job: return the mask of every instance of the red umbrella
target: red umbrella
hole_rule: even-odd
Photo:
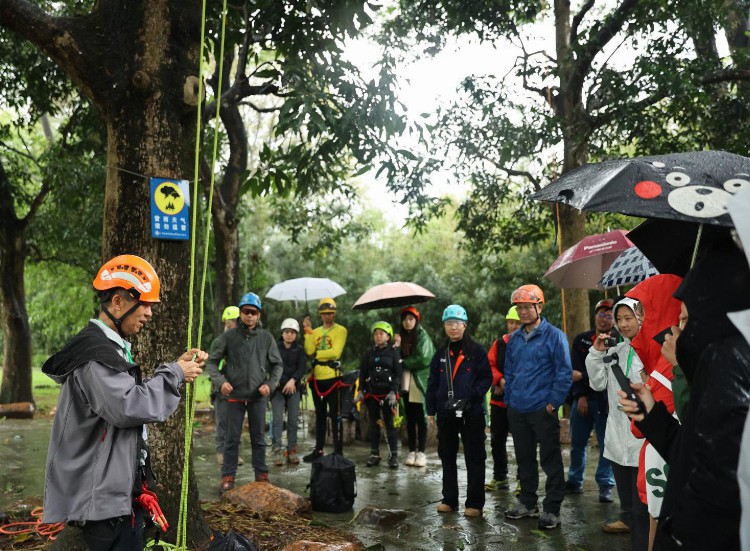
[[[416,284],[408,282],[391,282],[374,286],[361,295],[353,305],[353,309],[369,310],[372,309],[405,306],[416,303],[420,303],[432,299],[435,295],[426,289]]]
[[[626,230],[614,230],[601,234],[597,234],[585,237],[575,245],[563,252],[550,267],[544,275],[557,286],[563,288],[576,288],[591,289],[598,288],[598,284],[605,272],[623,251],[635,246],[626,236]]]

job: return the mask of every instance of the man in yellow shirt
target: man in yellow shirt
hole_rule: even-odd
[[[340,431],[340,409],[342,384],[342,376],[340,360],[347,338],[347,328],[335,323],[336,303],[332,298],[322,298],[317,310],[323,324],[313,330],[309,318],[303,320],[305,354],[313,360],[313,374],[309,380],[311,387],[316,416],[315,434],[316,438],[315,450],[303,457],[303,461],[310,462],[323,455],[327,429],[327,416],[332,421],[334,453],[342,454],[342,441]]]

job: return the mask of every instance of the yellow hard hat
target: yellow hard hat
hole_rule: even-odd
[[[337,308],[335,301],[331,298],[327,297],[320,300],[318,307],[318,313],[335,313]]]
[[[222,322],[227,322],[225,321],[237,319],[240,317],[240,309],[236,306],[229,306],[224,309],[222,316]]]

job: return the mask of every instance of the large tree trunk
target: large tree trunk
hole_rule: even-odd
[[[184,241],[153,240],[150,235],[149,176],[193,179],[193,168],[199,60],[201,4],[195,0],[155,0],[136,4],[125,0],[98,0],[90,14],[55,19],[25,0],[0,0],[0,23],[31,41],[55,60],[97,107],[108,130],[107,174],[103,226],[102,259],[125,253],[141,255],[152,263],[161,279],[161,303],[156,310],[152,323],[135,342],[135,358],[148,372],[161,361],[173,360],[185,349],[188,313],[189,243]],[[184,411],[181,407],[166,423],[152,426],[149,432],[162,509],[172,527],[164,539],[175,541],[184,451]],[[191,481],[188,499],[188,540],[193,546],[206,542],[209,532],[198,503],[197,485]],[[194,196],[191,206],[199,207]]]
[[[589,133],[586,123],[586,115],[582,102],[581,81],[572,77],[575,70],[573,57],[570,48],[570,3],[566,0],[555,0],[556,48],[560,85],[559,94],[555,100],[554,110],[562,120],[561,127],[563,138],[563,174],[583,165],[586,161],[586,145]],[[587,290],[577,289],[564,289],[563,294],[563,327],[570,342],[575,335],[590,328],[589,303]],[[561,245],[563,251],[581,240],[585,235],[585,214],[564,204],[557,207],[558,230],[561,235]]]
[[[0,389],[0,403],[25,402],[33,402],[31,372],[32,362],[31,337],[25,301],[24,273],[27,250],[25,234],[26,221],[17,219],[14,210],[14,202],[9,192],[10,185],[3,167],[0,162],[0,222],[0,308],[4,348],[3,377]]]

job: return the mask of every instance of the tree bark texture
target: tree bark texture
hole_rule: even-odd
[[[88,15],[55,19],[23,0],[0,0],[0,23],[30,40],[59,64],[98,108],[108,131],[107,170],[103,224],[102,259],[128,253],[139,255],[153,264],[161,280],[161,302],[156,309],[152,322],[135,341],[135,357],[148,374],[159,362],[174,360],[186,347],[190,262],[189,241],[152,240],[150,233],[149,176],[193,180],[193,172],[199,57],[201,4],[194,0],[158,0],[137,4],[124,0],[100,0]],[[162,508],[171,526],[164,539],[175,541],[184,450],[184,410],[182,406],[166,423],[151,426],[149,442],[159,486],[158,492]],[[191,481],[189,497],[188,540],[193,544],[203,543],[210,535],[200,510],[196,483]],[[193,196],[191,208],[199,208]]]
[[[4,353],[2,386],[0,388],[0,403],[33,402],[31,370],[32,362],[31,335],[25,301],[24,271],[27,252],[27,244],[25,234],[27,220],[18,218],[14,210],[14,200],[10,193],[10,183],[0,162],[0,317],[3,331]]]

